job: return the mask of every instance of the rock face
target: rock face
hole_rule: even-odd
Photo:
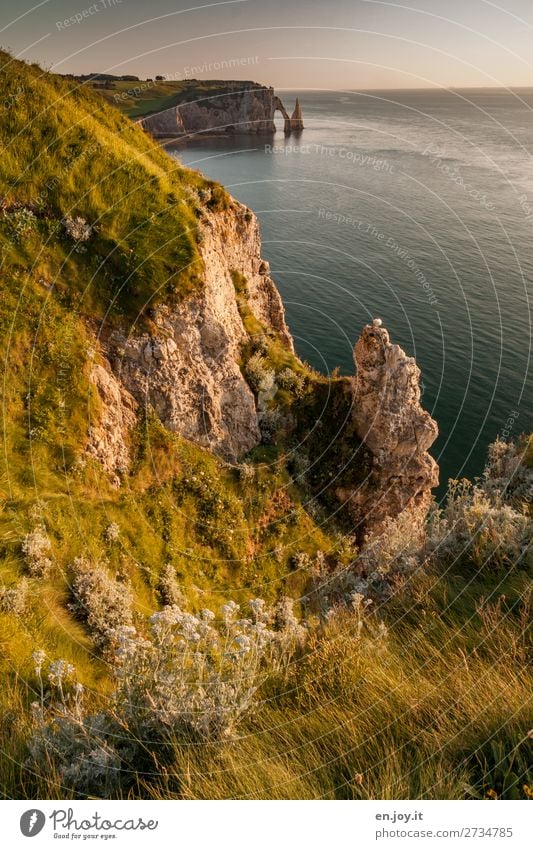
[[[274,119],[275,112],[279,110],[285,120],[285,131],[290,132],[293,121],[295,129],[303,129],[299,102],[291,119],[279,97],[274,94],[274,89],[250,82],[220,83],[220,90],[215,89],[208,97],[182,103],[139,120],[140,125],[156,138],[170,137],[209,132],[237,134],[273,134],[276,130]]]
[[[261,257],[257,218],[244,206],[234,201],[226,211],[203,211],[200,248],[204,269],[202,288],[176,305],[162,305],[154,312],[152,332],[123,334],[116,331],[102,339],[102,362],[91,369],[100,409],[90,429],[88,451],[114,476],[129,466],[129,434],[139,417],[153,411],[167,428],[201,445],[233,463],[261,441],[255,399],[239,367],[242,344],[250,339],[239,310],[236,284],[242,296],[242,278],[246,280],[247,309],[267,330],[274,331],[292,352],[293,342],[286,325],[281,297],[269,275],[269,266]],[[352,383],[345,379],[343,393],[351,393],[348,423],[341,437],[351,456],[354,438],[363,446],[360,474],[339,481],[334,493],[349,511],[357,537],[380,533],[389,521],[401,516],[413,528],[422,527],[433,488],[438,482],[438,466],[427,452],[437,436],[437,425],[420,405],[419,370],[414,360],[392,343],[378,318],[364,328],[354,350],[356,376]]]
[[[391,344],[387,330],[381,326],[381,321],[377,318],[372,325],[365,326],[354,350],[356,373],[353,389],[353,420],[356,432],[372,454],[372,471],[365,483],[353,492],[338,492],[339,499],[348,503],[350,511],[362,529],[378,534],[386,519],[394,518],[408,510],[411,515],[413,525],[422,524],[428,509],[432,488],[438,484],[438,465],[427,452],[439,433],[436,423],[420,405],[420,371],[413,357],[408,357],[398,345]]]
[[[151,334],[125,335],[115,332],[105,340],[104,351],[113,372],[116,386],[106,384],[100,371],[95,373],[94,381],[105,408],[110,404],[114,408],[107,421],[116,427],[116,439],[113,444],[109,439],[91,453],[101,457],[107,469],[116,469],[124,463],[127,435],[123,432],[130,424],[124,399],[134,398],[141,414],[147,409],[153,410],[167,428],[206,447],[227,460],[234,461],[261,441],[254,397],[239,368],[240,346],[249,338],[238,309],[232,272],[237,272],[247,280],[248,305],[255,317],[268,328],[273,329],[292,351],[292,340],[285,322],[283,304],[274,283],[268,275],[268,263],[261,259],[257,218],[245,207],[235,202],[226,212],[205,212],[200,249],[204,265],[204,280],[201,290],[174,307],[161,306],[154,317],[155,330]]]
[[[99,461],[115,480],[118,473],[126,470],[130,464],[129,434],[137,420],[137,405],[134,399],[121,384],[106,363],[106,367],[96,362],[92,367],[90,377],[97,394],[99,410],[91,411],[91,419],[89,427],[87,453]]]

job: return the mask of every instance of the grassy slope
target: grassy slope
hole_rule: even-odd
[[[295,550],[314,551],[337,544],[303,512],[284,465],[259,472],[253,486],[243,488],[236,473],[203,451],[163,431],[156,422],[143,423],[135,437],[135,465],[120,491],[113,487],[97,463],[83,460],[89,416],[99,412],[87,378],[94,329],[104,322],[130,325],[145,319],[146,308],[159,300],[182,297],[201,283],[202,268],[196,245],[196,189],[208,194],[213,184],[171,160],[140,130],[86,88],[52,76],[0,53],[2,96],[7,105],[0,115],[0,196],[3,202],[0,214],[0,344],[2,352],[2,457],[0,461],[0,576],[2,585],[14,588],[27,573],[21,547],[22,537],[43,521],[52,542],[54,567],[47,579],[30,579],[29,610],[22,617],[0,612],[1,673],[10,683],[29,672],[31,651],[38,646],[75,664],[85,685],[106,689],[105,673],[85,629],[69,612],[70,563],[83,552],[132,582],[139,616],[159,606],[158,577],[164,565],[171,562],[190,605],[220,604],[237,585],[242,599],[259,592],[270,599],[282,590],[300,593],[307,578],[290,572],[288,564]],[[64,235],[61,221],[66,215],[81,216],[98,229],[87,247],[80,250]],[[113,520],[121,527],[121,544],[106,543],[105,529]],[[9,713],[14,698],[3,688],[1,697]],[[228,203],[226,194],[217,189],[213,203]],[[22,695],[26,707],[32,693]]]
[[[262,447],[255,453],[256,473],[251,482],[199,449],[163,432],[156,422],[145,423],[136,433],[135,466],[117,491],[95,463],[81,464],[91,398],[86,374],[93,327],[103,320],[134,322],[141,308],[161,297],[181,297],[202,280],[195,239],[195,188],[209,185],[165,156],[146,136],[85,88],[70,93],[72,85],[1,54],[3,98],[9,106],[0,114],[0,180],[6,213],[0,219],[1,275],[0,343],[3,352],[2,409],[3,448],[0,472],[0,578],[5,585],[16,587],[27,573],[20,540],[40,521],[44,522],[52,542],[53,568],[47,579],[30,579],[29,608],[23,616],[0,612],[1,687],[0,785],[3,796],[55,797],[66,793],[52,782],[37,784],[22,767],[29,725],[28,710],[36,685],[29,658],[34,647],[75,663],[81,682],[103,694],[109,686],[105,669],[84,626],[69,612],[70,563],[83,552],[132,584],[139,619],[159,605],[158,580],[164,564],[170,563],[191,607],[215,606],[226,597],[300,595],[309,588],[306,571],[292,568],[292,555],[326,550],[337,565],[347,556],[340,534],[304,510],[305,494],[291,481],[281,446]],[[531,725],[518,608],[527,583],[524,573],[485,575],[469,574],[461,565],[403,589],[380,615],[391,626],[388,640],[379,636],[379,621],[369,623],[361,640],[350,617],[328,627],[306,660],[297,665],[289,682],[272,682],[255,714],[241,728],[238,742],[176,751],[176,769],[166,782],[138,789],[146,795],[328,797],[462,796],[494,788],[505,794],[506,774],[523,772],[522,738]],[[62,235],[60,221],[66,214],[80,215],[99,228],[89,251],[80,252]],[[494,627],[475,608],[483,595],[492,603],[505,592],[507,617]],[[104,532],[111,521],[120,526],[120,542],[110,542]],[[290,365],[274,342],[269,354],[275,365]],[[28,230],[20,224],[20,208],[35,211]]]

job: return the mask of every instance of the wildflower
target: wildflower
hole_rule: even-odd
[[[48,674],[48,678],[51,684],[60,688],[65,679],[72,675],[75,671],[74,667],[69,663],[62,659],[50,663]]]
[[[23,538],[22,545],[22,552],[25,558],[29,573],[34,577],[45,577],[52,565],[52,560],[48,557],[51,547],[49,539],[43,526],[37,526],[34,530],[30,532]]]
[[[239,609],[239,605],[232,600],[227,603],[221,607],[221,613],[223,618],[226,623],[230,623],[234,618]]]
[[[111,522],[107,527],[105,531],[105,539],[109,542],[115,542],[119,539],[120,535],[120,529],[119,525],[115,522]]]
[[[73,240],[78,242],[88,241],[94,229],[88,224],[84,218],[78,216],[74,218],[67,216],[62,221],[66,234]]]
[[[46,658],[46,653],[42,650],[36,650],[32,655],[32,659],[35,665],[35,674],[40,677],[43,664]]]
[[[241,651],[246,653],[250,651],[251,647],[251,642],[250,638],[245,635],[238,635],[234,641]]]

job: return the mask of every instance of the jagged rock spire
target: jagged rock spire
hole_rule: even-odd
[[[437,424],[420,405],[420,371],[413,357],[408,357],[399,345],[390,343],[389,334],[378,318],[365,326],[354,348],[356,375],[353,385],[353,423],[357,434],[372,455],[372,470],[368,479],[356,491],[339,493],[343,501],[349,501],[350,510],[360,527],[368,531],[378,532],[386,519],[395,518],[407,510],[411,512],[413,524],[423,524],[431,498],[431,489],[438,484],[438,465],[427,451],[438,436]]]
[[[299,131],[304,129],[303,119],[302,112],[298,97],[297,96],[294,110],[291,117],[290,122],[291,130],[295,131]]]

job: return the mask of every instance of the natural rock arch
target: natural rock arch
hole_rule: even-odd
[[[301,109],[298,98],[296,100],[295,108],[291,117],[278,96],[274,96],[272,102],[272,120],[274,123],[274,118],[276,111],[280,111],[284,119],[284,131],[287,135],[294,131],[299,131],[304,129]]]

